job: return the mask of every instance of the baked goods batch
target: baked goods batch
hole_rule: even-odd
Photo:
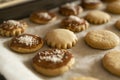
[[[46,76],[57,76],[69,71],[72,68],[74,68],[74,64],[76,64],[75,59],[77,58],[73,55],[78,53],[72,53],[68,50],[72,50],[73,47],[76,47],[77,43],[78,45],[82,45],[78,43],[81,38],[77,37],[83,32],[87,32],[86,33],[83,37],[83,42],[87,44],[84,44],[89,47],[91,49],[104,50],[108,50],[113,49],[118,46],[119,46],[120,42],[119,35],[109,30],[104,30],[100,28],[99,30],[90,30],[90,29],[92,25],[96,25],[97,28],[99,24],[100,25],[103,25],[109,23],[112,19],[111,14],[120,14],[120,1],[118,0],[82,0],[81,3],[82,4],[68,3],[59,7],[57,11],[57,12],[61,14],[58,14],[54,12],[40,10],[38,11],[33,11],[29,17],[30,22],[34,24],[41,25],[48,25],[49,27],[49,23],[53,23],[58,19],[59,19],[58,15],[64,16],[63,17],[59,23],[60,23],[59,28],[58,27],[54,28],[56,29],[48,30],[43,38],[39,37],[39,34],[36,35],[27,33],[26,34],[25,29],[29,28],[29,24],[23,21],[12,20],[2,21],[4,22],[0,24],[0,35],[3,37],[12,37],[12,39],[10,40],[8,45],[11,50],[16,53],[26,54],[33,53],[37,54],[32,58],[32,64],[33,70],[34,70]],[[119,50],[112,50],[104,55],[102,58],[102,64],[106,71],[107,71],[115,75],[120,76],[120,58],[119,60],[120,54],[119,56],[120,52]],[[73,80],[100,80],[91,76],[92,77],[77,77],[71,79]],[[115,27],[116,27],[116,30],[120,30],[120,19],[119,19],[113,24],[115,25],[109,25]],[[106,6],[106,11],[99,9],[103,6],[100,5],[104,5],[104,1]],[[46,49],[42,51],[38,51],[45,45],[50,49]],[[85,12],[86,11],[87,11],[85,15],[81,17],[81,14]]]

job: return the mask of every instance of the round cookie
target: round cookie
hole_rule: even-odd
[[[116,28],[120,30],[120,19],[116,21],[115,26]]]
[[[8,21],[4,21],[1,25],[0,23],[0,35],[3,36],[8,37],[13,36],[17,36],[23,33],[25,30],[27,26],[27,23],[22,21],[10,20],[6,20]]]
[[[95,9],[100,8],[102,3],[101,2],[100,0],[82,0],[81,4],[83,8],[88,9]]]
[[[110,31],[106,30],[93,30],[89,32],[88,32],[85,37],[85,42],[90,46],[97,49],[110,49],[115,47],[119,44],[120,40],[119,42],[119,37],[114,33]]]
[[[54,48],[65,49],[73,47],[76,43],[78,39],[77,38],[75,34],[71,31],[66,29],[55,29],[50,31],[46,34],[45,39],[48,45]]]
[[[47,50],[40,52],[33,58],[32,63],[35,70],[44,75],[49,76],[56,76],[62,74],[67,71],[71,68],[75,61],[74,57],[73,56],[69,51],[61,49],[62,50],[58,49],[50,49],[48,50]]]
[[[115,75],[120,76],[120,50],[115,50],[111,51],[106,54],[105,55],[102,60],[103,67],[111,73]]]
[[[111,13],[116,14],[120,14],[120,1],[116,1],[116,2],[111,3],[107,5],[106,10]]]
[[[79,15],[82,11],[83,13],[83,11],[82,7],[75,4],[76,3],[70,3],[72,4],[68,3],[64,5],[59,8],[60,15],[61,14],[65,16],[75,15]]]
[[[35,11],[37,12],[33,12],[30,16],[30,20],[35,23],[42,24],[46,24],[55,20],[56,20],[56,15],[54,13],[46,11]]]
[[[88,29],[89,25],[89,24],[86,20],[82,19],[79,18],[79,17],[72,15],[68,17],[64,19],[63,19],[61,23],[63,28],[68,29],[74,32],[78,32]]]
[[[29,53],[34,52],[40,49],[43,45],[43,40],[38,36],[30,34],[22,34],[24,35],[20,35],[16,37],[15,37],[12,39],[11,40],[9,47],[14,51],[21,53]]]
[[[110,20],[111,16],[108,14],[102,11],[96,10],[92,11],[88,12],[88,13],[85,17],[85,19],[89,22],[93,24],[101,24],[106,23]]]
[[[99,80],[99,79],[91,77],[75,77],[70,80]]]

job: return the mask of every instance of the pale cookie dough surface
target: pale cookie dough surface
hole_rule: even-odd
[[[73,47],[76,43],[77,42],[77,38],[75,34],[71,31],[64,29],[55,29],[47,33],[45,39],[48,45],[52,47],[58,48],[62,49],[61,48],[65,49]]]
[[[85,19],[89,21],[90,23],[95,24],[101,24],[106,23],[110,20],[111,16],[108,14],[102,11],[96,10],[92,11],[88,12],[88,13],[85,17]]]
[[[107,11],[112,13],[115,14],[120,14],[120,1],[118,1],[108,4],[106,9]]]
[[[99,79],[91,77],[75,77],[70,80],[99,80]]]
[[[114,33],[110,31],[106,30],[94,30],[89,32],[88,32],[86,36],[85,35],[85,40],[88,45],[94,48],[101,49],[110,49],[115,47],[119,44],[120,40],[119,42],[119,37]]]
[[[104,68],[110,72],[110,73],[120,76],[120,51],[118,50],[114,50],[109,52],[103,57],[102,61]]]

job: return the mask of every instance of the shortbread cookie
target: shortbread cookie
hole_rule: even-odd
[[[22,34],[24,35],[20,35],[18,36],[13,38],[10,43],[9,47],[14,51],[21,53],[29,53],[34,52],[40,49],[43,45],[43,41],[39,36],[28,34]]]
[[[119,37],[114,33],[110,31],[106,30],[93,30],[89,32],[88,32],[86,36],[85,37],[85,42],[90,46],[97,49],[110,49],[115,47],[119,44],[120,40],[119,42]]]
[[[75,4],[76,3],[70,3],[72,4],[68,3],[64,5],[59,8],[60,15],[61,14],[65,16],[74,15],[79,15],[82,11],[83,13],[83,11],[82,7]]]
[[[88,9],[95,9],[100,8],[102,4],[100,0],[82,0],[81,4],[83,8]]]
[[[99,79],[91,77],[75,77],[70,80],[99,80]]]
[[[116,21],[115,26],[116,28],[120,30],[120,19]]]
[[[48,49],[50,50],[46,50],[38,53],[33,59],[33,66],[35,70],[44,75],[49,76],[56,76],[62,74],[67,71],[71,68],[75,61],[74,57],[73,56],[69,51],[65,50],[53,49]]]
[[[120,50],[114,50],[109,52],[103,57],[102,61],[103,65],[103,67],[111,73],[116,75],[119,76],[120,76]]]
[[[71,15],[72,16],[66,17],[68,18],[63,19],[61,23],[63,28],[68,29],[74,32],[78,32],[88,29],[89,25],[89,24],[86,20],[82,19],[79,18],[79,17]]]
[[[27,23],[22,21],[10,20],[6,20],[8,21],[4,21],[1,25],[0,23],[0,35],[8,37],[12,36],[16,36],[22,34],[25,30],[27,26]]]
[[[70,48],[74,46],[76,44],[77,40],[78,40],[76,36],[72,31],[64,29],[56,29],[49,31],[46,35],[45,39],[48,45],[54,48],[57,48],[62,49],[60,48],[65,49]]]
[[[85,19],[89,21],[90,23],[95,24],[101,24],[106,23],[110,20],[111,16],[108,14],[102,11],[95,10],[93,11],[88,12],[88,13],[85,17]]]
[[[33,12],[30,16],[30,20],[35,23],[41,24],[45,24],[53,21],[56,20],[57,17],[56,16],[54,13],[46,11],[35,11],[37,12]]]
[[[106,9],[107,11],[112,13],[115,14],[120,14],[120,1],[118,1],[108,4]]]

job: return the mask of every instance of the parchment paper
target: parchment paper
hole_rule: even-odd
[[[120,78],[114,75],[113,75],[104,69],[101,62],[102,57],[109,51],[111,50],[120,49],[120,45],[119,45],[113,49],[107,50],[100,50],[94,49],[88,46],[84,41],[84,37],[88,31],[93,30],[100,30],[102,29],[109,30],[115,33],[119,36],[120,36],[120,31],[115,28],[114,25],[114,24],[120,17],[119,15],[115,15],[109,14],[112,16],[111,20],[107,23],[100,25],[92,25],[91,23],[89,29],[86,30],[78,33],[75,33],[78,38],[78,42],[77,43],[73,48],[69,49],[68,50],[74,54],[76,60],[75,63],[72,68],[67,72],[66,72],[62,75],[54,77],[47,77],[42,75],[38,73],[32,68],[31,61],[34,56],[37,52],[30,54],[21,54],[11,51],[8,46],[9,42],[11,39],[12,38],[8,38],[0,37],[0,73],[4,75],[5,76],[7,80],[70,80],[70,78],[80,76],[89,76],[98,78],[101,80],[120,80]],[[58,9],[50,10],[54,12],[59,15],[58,16],[57,20],[51,23],[49,23],[45,25],[41,25],[35,24],[29,21],[29,18],[24,19],[22,20],[27,22],[29,26],[26,31],[25,33],[28,33],[38,35],[43,38],[46,34],[47,32],[53,29],[57,29],[60,28],[60,22],[64,17],[65,16],[60,16],[57,11],[58,11]],[[86,10],[78,16],[83,17],[90,11]],[[43,48],[38,51],[42,51],[48,49],[50,49],[49,48],[45,43],[43,47]],[[105,5],[103,5],[103,7],[99,10],[103,10],[105,9]]]

